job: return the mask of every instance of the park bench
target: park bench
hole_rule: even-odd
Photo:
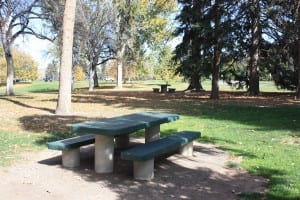
[[[159,90],[161,89],[157,88],[153,88],[153,92],[155,93],[159,93]]]
[[[133,161],[133,170],[134,178],[140,180],[151,180],[154,176],[154,158],[165,154],[174,152],[179,149],[179,153],[186,156],[192,156],[193,150],[193,140],[197,139],[201,135],[200,132],[186,131],[182,131],[164,138],[160,139],[147,143],[139,145],[127,150],[121,152],[121,159]]]
[[[176,89],[174,88],[168,88],[168,92],[171,93],[175,93]]]
[[[95,135],[93,134],[85,134],[87,135],[83,135],[65,139],[51,142],[48,143],[48,148],[54,150],[61,150],[62,152],[62,163],[64,167],[78,167],[80,164],[80,147],[86,145],[92,144],[95,143]]]

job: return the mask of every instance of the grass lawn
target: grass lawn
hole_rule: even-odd
[[[274,93],[278,90],[271,84],[267,82],[262,82],[261,89],[264,93],[256,98],[246,96],[243,92],[234,92],[227,85],[221,85],[222,92],[221,100],[215,101],[209,100],[209,91],[201,94],[177,92],[173,94],[154,94],[151,89],[161,82],[132,82],[124,85],[124,90],[112,90],[113,83],[100,83],[101,87],[93,92],[87,92],[87,82],[76,83],[76,90],[73,95],[72,104],[76,116],[62,117],[53,115],[56,105],[58,82],[49,83],[39,82],[22,85],[16,85],[16,96],[12,97],[0,96],[0,120],[3,124],[0,128],[0,165],[4,166],[17,160],[21,152],[36,150],[44,148],[47,141],[65,137],[70,134],[70,124],[81,121],[143,111],[159,111],[176,113],[180,114],[180,120],[162,126],[162,134],[168,134],[173,131],[188,130],[194,130],[201,131],[202,135],[200,142],[212,143],[216,144],[236,158],[237,162],[228,163],[228,167],[242,167],[254,174],[260,175],[269,179],[267,195],[267,199],[288,199],[293,200],[300,199],[300,104],[293,100],[293,95],[284,91],[284,94]],[[256,199],[261,198],[258,194],[242,194],[240,199]],[[178,90],[186,89],[187,83],[170,83]],[[210,84],[207,80],[203,85],[205,89],[209,90]],[[3,86],[0,91],[4,92]],[[240,164],[239,160],[243,160]]]

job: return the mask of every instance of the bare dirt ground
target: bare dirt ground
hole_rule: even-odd
[[[182,199],[227,200],[238,199],[239,194],[244,193],[264,193],[267,180],[263,178],[250,175],[240,168],[227,168],[226,164],[231,158],[215,146],[206,144],[195,143],[194,153],[193,157],[185,157],[175,154],[165,159],[158,159],[155,164],[155,178],[150,181],[137,181],[132,178],[132,163],[118,159],[119,151],[115,152],[116,156],[114,172],[110,174],[96,174],[93,169],[93,145],[82,149],[82,157],[80,169],[67,169],[62,167],[60,153],[56,151],[44,150],[38,153],[27,153],[23,155],[24,160],[6,168],[0,168],[0,178],[1,176],[0,189],[1,199],[8,199],[21,200],[25,199],[36,200],[45,199],[43,200],[58,199],[63,200],[74,199],[104,199],[109,200],[122,199],[141,199],[145,200],[149,199]]]
[[[239,168],[227,168],[228,161],[240,162],[239,158],[230,157],[216,146],[207,144],[195,143],[194,156],[189,158],[176,155],[171,156],[166,159],[160,159],[155,162],[155,178],[150,181],[135,181],[132,177],[132,162],[119,160],[119,151],[116,151],[114,172],[110,174],[96,174],[93,169],[94,164],[93,157],[93,145],[82,149],[82,156],[81,167],[77,169],[70,169],[62,168],[60,152],[45,149],[39,152],[23,153],[23,158],[10,166],[0,168],[0,199],[12,199],[19,200],[28,199],[32,200],[65,199],[100,199],[111,200],[118,199],[122,200],[143,199],[164,199],[227,200],[238,199],[240,193],[264,193],[267,180],[261,177],[250,175],[244,170]],[[38,133],[43,132],[51,133],[55,131],[68,129],[67,125],[77,121],[104,117],[108,117],[140,111],[159,111],[174,112],[174,104],[185,104],[196,101],[208,101],[209,94],[178,93],[165,95],[148,92],[101,92],[73,94],[73,108],[77,115],[84,119],[73,117],[66,119],[53,115],[56,104],[56,94],[17,96],[13,98],[2,98],[1,112],[6,114],[0,116],[1,121],[12,126],[2,127],[3,130],[10,130],[14,128]],[[244,95],[233,93],[223,93],[221,99],[225,102],[242,103],[246,105],[267,106],[298,104],[293,98],[292,94],[268,94],[253,98]],[[12,118],[16,120],[11,122]]]

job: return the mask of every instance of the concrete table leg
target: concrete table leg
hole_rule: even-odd
[[[115,148],[121,148],[119,149],[127,148],[129,145],[129,140],[130,142],[129,135],[125,135],[121,136],[115,137]]]
[[[95,169],[96,173],[109,173],[113,171],[114,150],[114,137],[101,135],[96,135],[95,138]]]
[[[138,180],[151,180],[154,176],[154,160],[152,157],[152,159],[145,161],[134,161],[134,178]]]
[[[80,165],[80,149],[79,148],[75,149],[62,151],[62,164],[64,167],[71,168],[79,167]]]
[[[193,155],[193,141],[185,145],[180,148],[179,149],[179,154],[186,156],[190,156],[189,157]]]
[[[167,91],[167,86],[169,85],[161,85],[161,93],[166,93]]]
[[[160,125],[156,126],[155,126],[148,128],[145,129],[145,143],[146,143],[160,139]]]

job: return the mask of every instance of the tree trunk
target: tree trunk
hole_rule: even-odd
[[[59,90],[58,101],[56,109],[56,115],[69,115],[72,113],[71,108],[71,96],[72,74],[72,54],[73,40],[74,24],[75,18],[76,0],[66,0],[63,21],[63,28],[62,47],[61,60],[60,73]]]
[[[74,70],[74,64],[72,67],[72,75],[71,88],[72,93],[75,89],[75,83]]]
[[[8,45],[4,47],[6,63],[7,63],[7,69],[6,86],[6,95],[11,96],[15,94],[14,92],[14,88],[13,84],[14,80],[14,71],[13,58],[10,45]]]
[[[93,91],[95,82],[94,83],[95,69],[92,62],[90,65],[89,76],[89,91]]]
[[[298,0],[297,7],[296,21],[297,33],[298,33],[297,36],[298,36],[297,41],[297,59],[295,59],[297,63],[296,63],[295,67],[298,77],[297,75],[298,80],[296,92],[295,97],[296,100],[300,100],[300,3]]]
[[[220,15],[219,0],[216,0],[215,3],[215,14],[214,18],[215,26],[215,32],[214,30],[215,36],[214,53],[213,57],[212,68],[212,86],[210,99],[219,99],[219,86],[220,66],[220,58],[221,52],[220,48],[221,44],[221,40],[219,32],[220,20]]]
[[[296,92],[295,97],[296,100],[300,100],[300,63],[298,58],[297,68],[298,74],[297,72],[298,76],[298,83]],[[300,48],[300,40],[298,43],[298,49]],[[300,53],[297,54],[299,54],[298,57],[299,55],[300,57]],[[300,51],[299,49],[298,51],[300,52]]]
[[[94,87],[97,87],[98,89],[99,85],[99,84],[97,72],[97,68],[95,66],[94,78],[93,76],[94,83]]]
[[[260,91],[259,86],[259,49],[261,33],[260,28],[260,9],[259,0],[253,0],[253,2],[255,9],[252,20],[252,41],[250,49],[249,73],[250,77],[249,86],[249,95],[254,96],[258,95]]]
[[[204,90],[200,81],[200,77],[192,77],[190,81],[190,83],[188,87],[185,91],[191,91],[195,89],[196,92],[199,92],[204,91]]]
[[[117,88],[120,89],[122,88],[122,81],[123,77],[122,79],[123,73],[123,65],[122,61],[118,61],[117,66]]]
[[[117,87],[118,89],[122,89],[123,83],[122,84],[123,80],[123,63],[124,59],[123,59],[125,56],[125,44],[121,44],[121,48],[118,52],[117,59]]]

